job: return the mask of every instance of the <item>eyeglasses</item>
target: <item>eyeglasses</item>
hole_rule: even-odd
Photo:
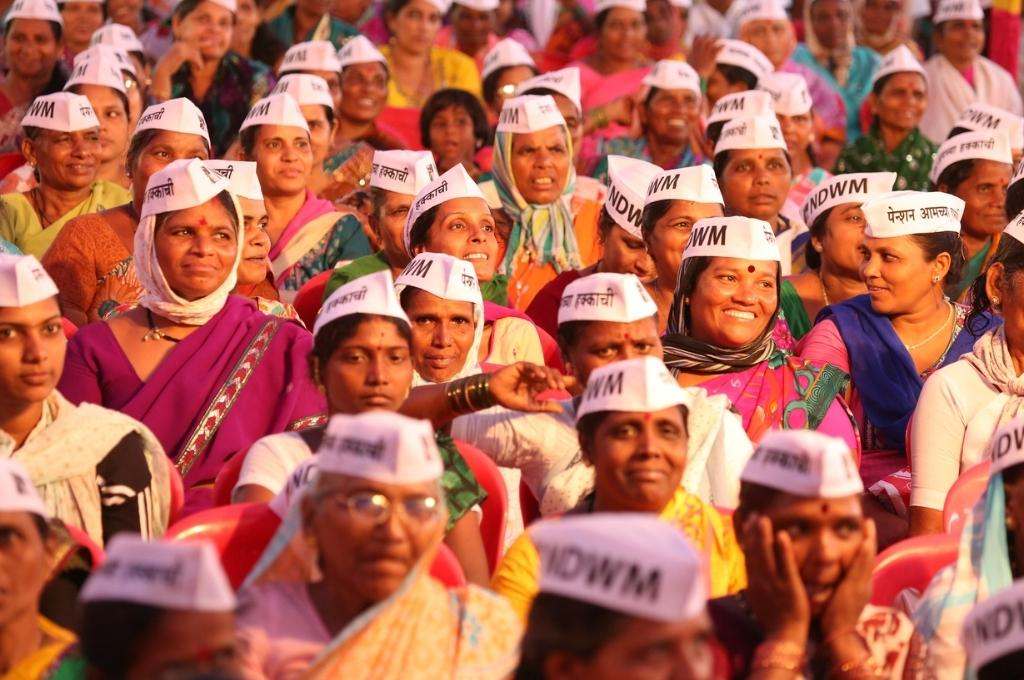
[[[402,522],[427,523],[435,521],[440,517],[441,506],[438,498],[428,495],[408,496],[396,502],[382,494],[371,492],[358,492],[347,496],[339,492],[328,492],[322,496],[338,508],[347,510],[353,517],[361,521],[375,525],[383,524],[389,520],[396,505],[400,510],[399,517]]]
[[[515,93],[517,88],[516,84],[509,83],[502,86],[498,89],[498,93],[506,97],[512,97]]]

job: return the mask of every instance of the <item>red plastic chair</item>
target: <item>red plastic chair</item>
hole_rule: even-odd
[[[80,550],[84,550],[88,555],[93,569],[99,567],[105,561],[105,551],[91,539],[87,533],[82,529],[74,525],[64,524],[69,535],[75,542],[78,546]],[[75,551],[71,551],[65,559],[66,560],[71,558]],[[58,568],[55,572],[60,572]]]
[[[892,606],[900,592],[908,588],[915,589],[922,594],[934,575],[942,568],[954,562],[957,555],[959,539],[946,533],[909,538],[889,547],[877,557],[872,579],[872,604],[880,606]]]
[[[71,340],[77,332],[78,328],[75,324],[66,318],[62,317],[61,320],[64,335],[67,340]]]
[[[233,456],[222,466],[215,479],[214,486],[214,506],[222,506],[231,504],[231,500],[232,492],[238,481],[244,462],[247,452],[240,451]]]
[[[441,544],[430,569],[430,575],[437,580],[449,588],[461,587],[466,585],[466,580],[461,566],[453,552],[445,544]]]
[[[946,532],[953,535],[959,535],[962,530],[965,519],[968,513],[985,492],[989,479],[990,461],[985,461],[972,467],[960,475],[948,492],[943,509],[943,526]]]
[[[519,489],[519,498],[521,515],[524,527],[528,526],[540,518],[539,500],[534,495],[532,491],[525,481],[521,479]]]
[[[293,306],[308,330],[312,331],[318,313],[322,305],[323,298],[327,283],[334,269],[319,273],[304,283],[296,295]]]
[[[169,470],[170,504],[168,525],[172,524],[180,519],[181,512],[185,501],[185,494],[183,480],[179,471],[175,465],[169,464]]]
[[[484,453],[477,448],[465,442],[456,440],[455,444],[479,483],[487,493],[487,499],[481,504],[482,514],[480,528],[489,568],[492,574],[503,554],[505,532],[508,510],[508,498],[504,480],[496,464]]]

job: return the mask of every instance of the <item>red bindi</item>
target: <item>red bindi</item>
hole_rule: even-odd
[[[755,268],[753,265],[749,265],[747,269],[749,273],[753,273],[755,272]]]
[[[823,514],[827,514],[829,510],[829,504],[827,503],[822,503],[821,507],[821,511]]]
[[[199,226],[208,226],[208,223],[204,216],[200,216],[198,223]]]
[[[643,416],[643,420],[644,418],[645,422],[649,422],[652,420],[652,416],[653,417],[651,413],[644,413]]]

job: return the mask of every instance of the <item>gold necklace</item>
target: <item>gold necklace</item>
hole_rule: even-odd
[[[825,284],[820,272],[820,270],[817,275],[821,288],[824,302],[826,307],[830,306],[830,302]]]
[[[954,312],[954,306],[946,300],[946,302],[949,307],[949,312],[946,319],[944,321],[932,334],[922,341],[913,345],[907,345],[904,343],[907,350],[912,351],[925,345],[934,339],[949,323],[952,320]]]

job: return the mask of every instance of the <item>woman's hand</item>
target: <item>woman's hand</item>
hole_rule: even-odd
[[[562,408],[557,400],[548,398],[539,398],[542,393],[554,390],[566,391],[575,384],[575,379],[563,375],[554,369],[525,362],[518,362],[502,368],[490,376],[489,391],[497,404],[511,410],[556,413],[561,412]]]
[[[198,48],[183,42],[175,41],[167,52],[159,60],[154,68],[152,77],[151,92],[159,99],[165,99],[170,98],[171,88],[171,78],[184,64],[188,64],[197,70],[202,68],[203,64],[202,56]]]
[[[784,532],[774,532],[770,518],[755,514],[746,519],[744,526],[742,546],[746,561],[748,577],[747,599],[756,618],[765,632],[766,639],[791,643],[802,646],[806,645],[811,617],[809,601],[796,562],[790,537]]]
[[[718,38],[707,35],[700,35],[694,37],[688,58],[688,62],[701,78],[705,79],[709,77],[714,70],[717,54],[720,48]]]

